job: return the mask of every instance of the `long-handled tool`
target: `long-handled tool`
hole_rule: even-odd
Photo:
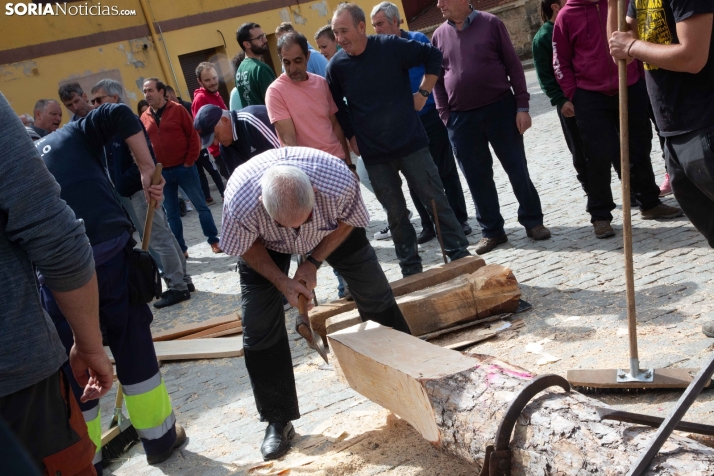
[[[123,392],[122,385],[118,384],[114,413],[108,430],[102,434],[101,440],[102,450],[102,457],[104,461],[110,461],[117,458],[126,452],[132,446],[141,440],[130,419],[124,416],[122,409],[123,407]],[[156,207],[156,200],[152,198],[148,205],[141,248],[146,252],[148,250],[153,223],[154,211]],[[155,170],[152,179],[152,185],[159,185],[161,181],[162,164],[156,164]]]
[[[298,299],[298,307],[299,313],[296,318],[295,329],[307,342],[309,347],[318,352],[325,362],[329,363],[325,346],[320,335],[312,329],[308,315],[307,304],[307,297],[302,294],[299,294]],[[306,281],[300,280],[300,284],[306,285]]]
[[[448,260],[445,251],[442,238],[436,205],[435,200],[432,199],[431,203],[434,217],[434,222],[438,240],[441,250],[443,259],[445,264],[448,264]]]
[[[602,370],[569,370],[566,376],[572,385],[586,389],[605,388],[687,388],[698,369],[641,369],[638,354],[633,260],[630,192],[630,168],[629,143],[627,65],[624,59],[618,61],[619,91],[619,114],[623,228],[628,328],[630,359],[629,371],[612,369]],[[618,27],[620,31],[626,31],[626,0],[618,0]]]

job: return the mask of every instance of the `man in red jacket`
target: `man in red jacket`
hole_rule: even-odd
[[[228,110],[222,98],[218,92],[219,84],[218,74],[213,63],[207,62],[201,62],[196,69],[197,82],[202,86],[195,90],[192,105],[191,104],[192,116],[195,118],[200,108],[207,104],[212,104],[217,106],[224,110]],[[196,162],[198,166],[202,168],[210,174],[222,198],[224,194],[224,186],[220,175],[215,167],[211,162],[208,154],[215,158],[220,157],[220,153],[219,146],[211,145],[206,149],[202,149]],[[204,192],[206,193],[206,203],[211,206],[214,202],[208,191],[208,185],[204,175],[202,181],[202,189],[205,184]]]
[[[608,0],[569,0],[557,16],[553,32],[553,65],[556,78],[565,95],[574,105],[577,125],[581,135],[584,154],[587,158],[587,210],[590,214],[596,238],[614,237],[614,231],[610,224],[615,206],[611,189],[611,162],[619,163],[618,68],[610,56],[606,37]],[[659,200],[659,188],[656,184],[650,156],[652,145],[652,130],[648,115],[648,101],[645,83],[636,63],[632,61],[627,68],[629,119],[629,136],[631,189],[640,205],[641,217],[645,219],[666,219],[681,216],[682,212],[679,208],[666,205]]]
[[[145,127],[153,146],[157,161],[163,165],[163,176],[166,180],[164,205],[166,209],[169,225],[186,257],[188,257],[178,205],[178,189],[179,185],[186,192],[198,213],[203,232],[214,253],[221,253],[217,229],[213,217],[206,204],[201,189],[195,162],[200,150],[200,140],[193,126],[193,122],[187,111],[180,105],[166,99],[166,86],[157,78],[147,78],[143,84],[143,93],[150,107],[144,112],[140,118]]]

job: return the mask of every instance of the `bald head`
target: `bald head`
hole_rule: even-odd
[[[299,168],[292,166],[273,166],[266,171],[261,179],[261,200],[270,217],[281,225],[288,228],[298,228],[310,218],[315,200],[314,190],[308,176]]]

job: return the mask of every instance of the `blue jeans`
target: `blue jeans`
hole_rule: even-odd
[[[201,188],[196,166],[186,167],[182,165],[163,169],[162,174],[166,181],[164,189],[164,204],[167,214],[169,225],[184,253],[187,249],[183,235],[183,228],[179,212],[178,197],[178,189],[179,185],[185,191],[198,214],[202,230],[209,244],[219,243],[218,232],[213,217],[206,203]]]
[[[494,238],[504,234],[504,220],[501,214],[496,186],[493,177],[493,159],[489,149],[489,143],[493,148],[508,177],[519,204],[518,213],[518,222],[529,230],[544,223],[539,195],[530,178],[527,165],[523,139],[516,126],[516,106],[514,96],[510,94],[504,98],[492,104],[466,111],[452,111],[447,126],[454,153],[467,182],[475,204],[477,219],[481,227],[483,238]]]

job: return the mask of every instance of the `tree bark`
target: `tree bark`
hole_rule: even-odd
[[[329,335],[330,344],[343,375],[353,389],[405,419],[432,444],[479,467],[483,466],[486,446],[494,443],[497,429],[510,402],[534,375],[527,371],[486,355],[466,355],[436,346],[372,322],[367,322]],[[547,390],[532,400],[519,417],[510,446],[512,452],[511,475],[623,475],[647,445],[656,430],[635,425],[611,421],[600,421],[595,408],[607,405],[573,391]],[[675,434],[668,441],[653,462],[649,474],[685,475],[714,475],[714,450],[694,441]]]

